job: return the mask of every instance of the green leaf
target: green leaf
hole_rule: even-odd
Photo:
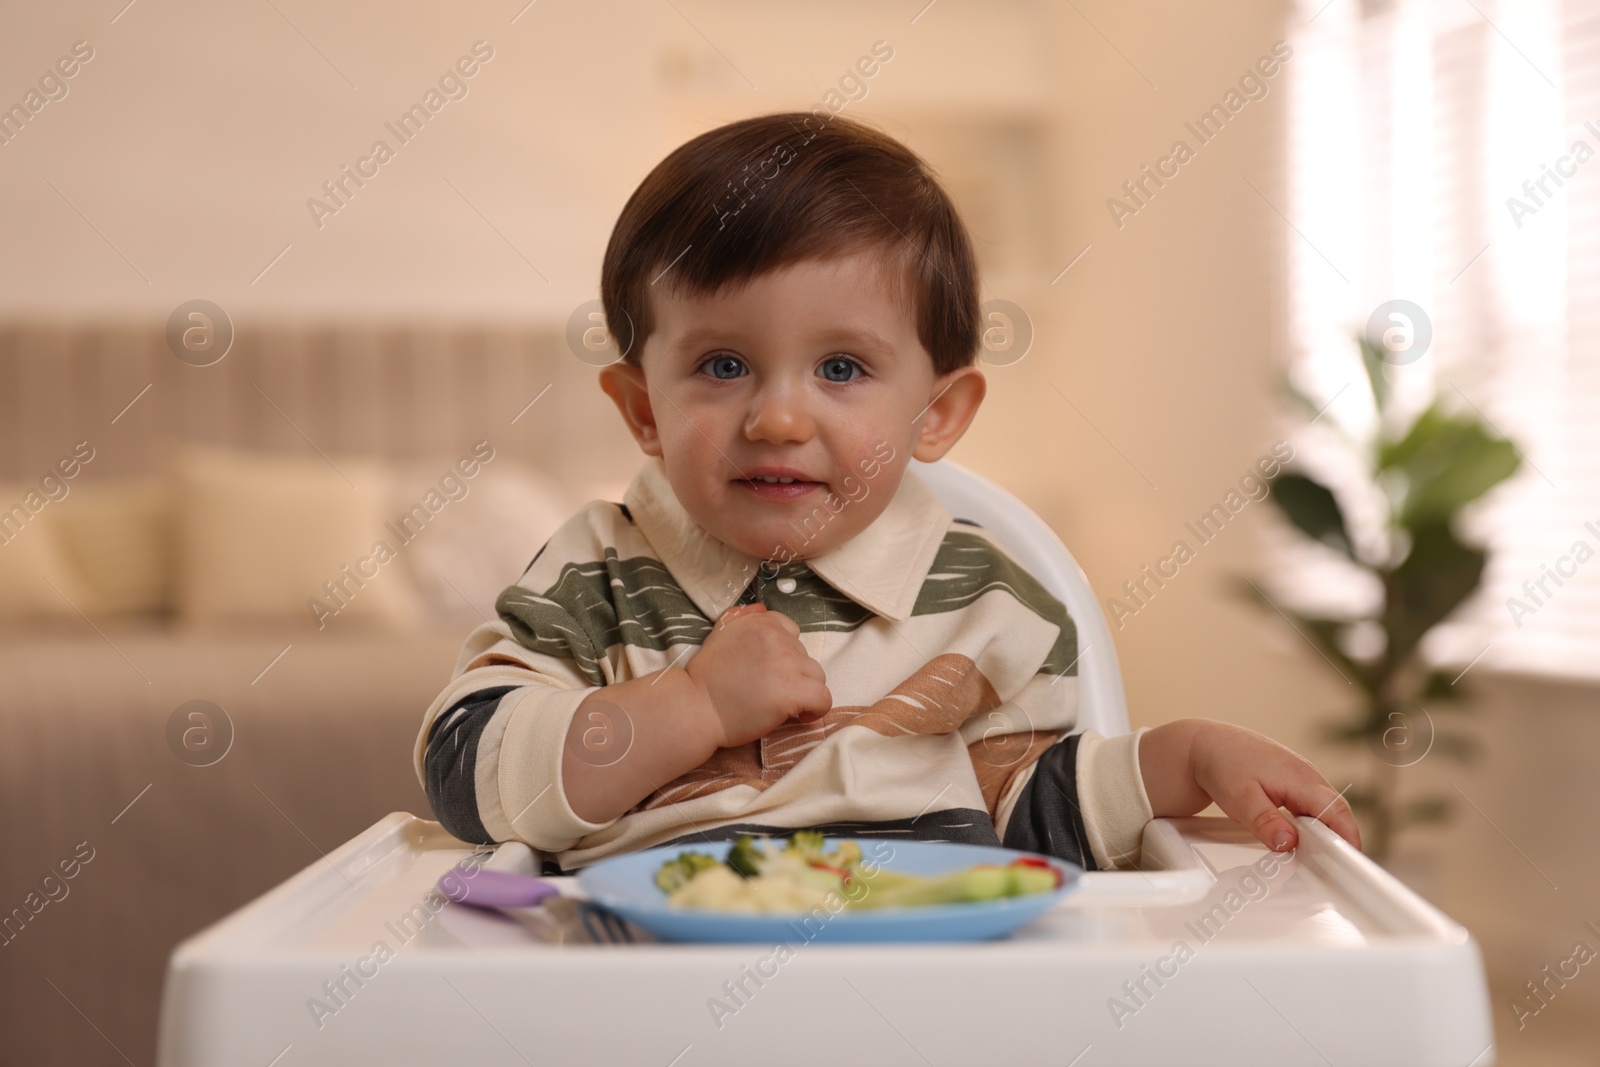
[[[1459,445],[1450,463],[1430,479],[1420,480],[1413,475],[1400,520],[1408,526],[1426,522],[1448,520],[1467,504],[1481,497],[1496,485],[1510,477],[1520,467],[1521,459],[1510,441],[1473,436]]]
[[[1388,653],[1391,664],[1398,665],[1408,661],[1426,632],[1456,609],[1479,585],[1487,556],[1483,550],[1464,544],[1455,537],[1447,524],[1439,523],[1421,527],[1414,531],[1411,550],[1404,562],[1385,577],[1384,628],[1388,636]]]
[[[1399,521],[1408,527],[1449,520],[1463,507],[1515,473],[1522,461],[1511,441],[1492,436],[1478,417],[1449,415],[1436,403],[1419,416],[1403,438],[1380,448],[1379,470],[1395,471],[1404,478],[1405,490]]]
[[[1298,628],[1309,635],[1313,644],[1329,658],[1337,668],[1369,696],[1376,691],[1371,666],[1351,658],[1343,650],[1341,637],[1345,629],[1351,625],[1351,620],[1308,617],[1292,612],[1286,612]]]
[[[1336,499],[1328,488],[1308,477],[1295,473],[1285,473],[1272,480],[1271,485],[1273,498],[1292,522],[1307,535],[1353,559],[1354,555],[1342,512]]]
[[[1360,347],[1363,364],[1376,409],[1381,413],[1387,402],[1389,391],[1389,384],[1382,374],[1385,363],[1381,350],[1368,339],[1358,335],[1356,339]]]
[[[1278,380],[1279,390],[1290,403],[1295,408],[1305,417],[1308,422],[1316,418],[1320,411],[1319,406],[1311,396],[1298,388],[1287,375],[1280,375]]]
[[[1378,466],[1380,470],[1405,467],[1416,455],[1430,447],[1433,441],[1442,434],[1449,432],[1450,417],[1436,401],[1420,414],[1400,440],[1385,441],[1381,446],[1378,455]]]
[[[1419,698],[1423,703],[1438,702],[1448,704],[1460,704],[1467,695],[1467,691],[1459,684],[1455,684],[1460,672],[1452,670],[1434,670],[1428,674]],[[1469,706],[1463,705],[1449,710],[1471,710]]]
[[[1369,696],[1374,693],[1375,683],[1369,668],[1350,659],[1343,651],[1338,640],[1340,632],[1350,624],[1350,620],[1306,617],[1284,609],[1266,597],[1259,587],[1247,579],[1240,579],[1232,586],[1241,594],[1264,606],[1284,620],[1335,666],[1336,670],[1358,686]]]

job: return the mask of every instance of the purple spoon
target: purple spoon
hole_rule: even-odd
[[[500,871],[479,869],[472,873],[458,866],[442,876],[437,885],[438,890],[452,901],[474,907],[488,909],[535,907],[552,897],[560,896],[560,890],[549,882],[527,875]]]

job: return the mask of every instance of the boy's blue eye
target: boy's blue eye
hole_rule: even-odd
[[[860,365],[855,360],[841,356],[828,357],[821,365],[819,371],[827,380],[837,382],[847,382],[852,380],[852,372],[860,369]]]
[[[727,354],[711,357],[702,366],[711,368],[712,376],[721,380],[728,380],[740,376],[743,368],[742,362],[736,357]]]

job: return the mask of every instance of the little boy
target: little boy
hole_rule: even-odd
[[[976,268],[969,238],[947,195],[922,161],[897,141],[859,122],[796,112],[747,119],[707,132],[674,151],[648,175],[624,207],[607,248],[600,281],[606,318],[626,355],[599,376],[647,459],[619,503],[592,501],[551,537],[497,604],[499,619],[470,634],[451,682],[429,708],[415,748],[416,768],[437,818],[455,835],[472,843],[519,839],[546,853],[546,873],[567,872],[609,855],[658,845],[813,828],[836,834],[982,843],[1048,853],[1093,869],[1134,866],[1150,818],[1193,814],[1212,801],[1274,850],[1292,849],[1298,834],[1278,806],[1320,818],[1359,848],[1351,809],[1310,763],[1259,733],[1195,718],[1106,738],[1076,725],[1078,638],[1067,610],[975,522],[949,513],[907,464],[942,458],[969,427],[983,398]]]

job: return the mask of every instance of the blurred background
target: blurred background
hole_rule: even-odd
[[[116,0],[12,7],[0,45],[0,572],[0,911],[12,912],[0,951],[0,1058],[17,1064],[151,1062],[164,959],[176,942],[243,904],[393,810],[428,811],[410,761],[421,713],[450,674],[461,640],[559,523],[586,499],[618,499],[641,459],[568,330],[597,296],[600,259],[617,211],[648,169],[686,138],[741,115],[818,106],[876,123],[924,155],[942,175],[977,239],[990,315],[986,409],[951,457],[1012,490],[1055,527],[1107,601],[1136,726],[1198,714],[1252,726],[1302,751],[1392,828],[1382,861],[1481,939],[1504,1065],[1595,1063],[1600,987],[1588,968],[1543,1005],[1523,985],[1596,940],[1600,637],[1600,419],[1600,10],[1586,0],[1236,0],[1227,4],[919,0],[789,5],[711,0],[346,4]],[[1243,481],[1263,458],[1292,453],[1299,479],[1262,500]],[[1182,540],[1194,555],[1159,586],[1144,576]],[[41,880],[74,855],[79,871],[53,899]],[[1374,672],[1404,666],[1412,681],[1372,696]],[[1427,595],[1412,616],[1397,608],[1407,580]],[[1414,658],[1383,666],[1402,635]],[[1189,527],[1222,506],[1205,539]]]

